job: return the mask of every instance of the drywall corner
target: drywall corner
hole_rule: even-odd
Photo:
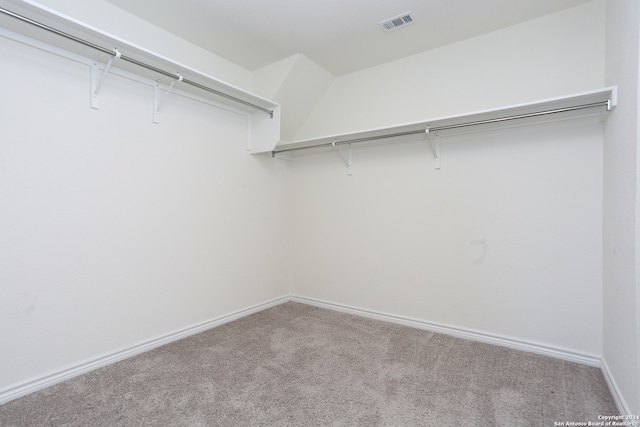
[[[274,99],[280,90],[289,73],[296,63],[299,54],[296,54],[284,59],[256,70],[253,73],[253,92],[268,99]]]
[[[291,141],[323,96],[332,83],[335,77],[306,56],[300,53],[260,69],[254,72],[254,91],[260,95],[280,103],[282,107],[281,132],[281,140],[286,141]]]

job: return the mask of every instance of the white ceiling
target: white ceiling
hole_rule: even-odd
[[[397,59],[502,28],[590,1],[586,0],[165,0],[106,0],[111,3],[155,25],[252,71],[298,53],[302,53],[336,76]],[[378,26],[378,22],[409,11],[415,15],[416,23],[386,33]]]

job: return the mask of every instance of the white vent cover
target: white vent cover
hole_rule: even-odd
[[[379,22],[379,24],[384,31],[387,32],[392,31],[398,28],[411,24],[415,22],[415,18],[412,12],[408,12],[403,14],[402,14],[386,20]]]

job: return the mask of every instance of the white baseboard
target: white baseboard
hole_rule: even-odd
[[[197,324],[129,347],[26,382],[11,387],[0,391],[0,405],[28,394],[136,355],[169,343],[204,331],[289,301],[301,303],[355,315],[445,334],[457,337],[501,346],[548,356],[564,360],[596,367],[602,367],[606,379],[618,407],[628,412],[628,408],[621,396],[605,364],[601,365],[600,358],[592,355],[576,353],[567,350],[466,329],[368,310],[295,295],[282,297]]]
[[[0,405],[39,390],[70,379],[97,369],[142,353],[158,347],[221,325],[289,301],[290,297],[282,297],[225,315],[146,341],[137,344],[76,365],[20,384],[5,389],[0,391]]]
[[[603,356],[602,361],[602,365],[601,369],[606,382],[617,408],[621,415],[633,415],[617,384],[607,363],[605,358]]]
[[[292,301],[374,319],[431,331],[457,337],[501,346],[552,357],[563,360],[596,367],[601,367],[601,359],[597,356],[573,352],[565,349],[548,346],[485,333],[411,318],[383,313],[310,298],[292,295],[288,300]]]

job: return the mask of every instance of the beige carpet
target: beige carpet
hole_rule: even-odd
[[[0,406],[0,426],[146,426],[554,426],[554,422],[579,421],[597,421],[598,415],[611,415],[617,412],[600,371],[595,368],[504,348],[344,314],[295,303],[286,303],[81,376]]]

